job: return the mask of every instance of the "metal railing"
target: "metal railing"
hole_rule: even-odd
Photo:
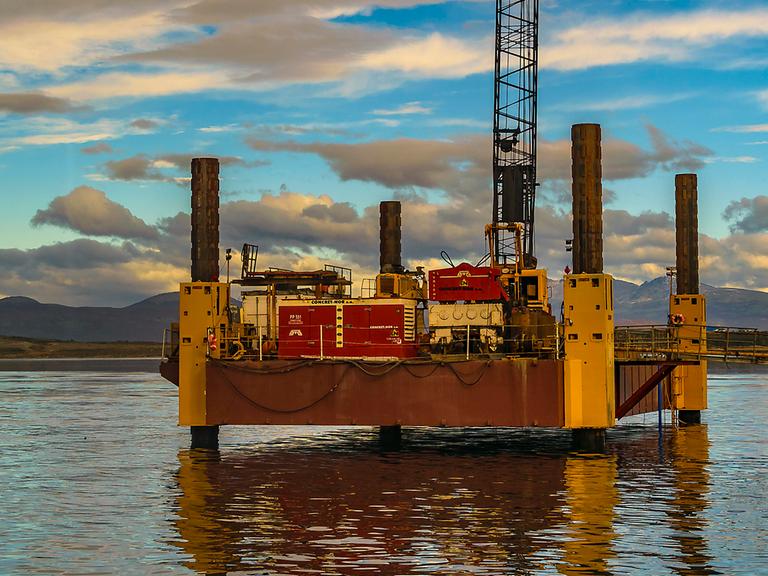
[[[768,362],[768,332],[745,328],[686,325],[644,325],[642,326],[621,326],[615,328],[615,355],[617,359],[634,360],[651,360],[655,359],[678,360],[717,360],[727,362],[742,362],[761,363]]]
[[[396,335],[370,338],[360,337],[365,328],[344,328],[344,333],[337,336],[337,326],[331,323],[300,326],[303,335],[291,337],[283,343],[278,340],[277,356],[284,359],[305,357],[322,358],[338,357],[342,350],[351,356],[366,358],[385,358],[396,357],[408,348],[413,354],[430,355],[443,359],[472,358],[484,358],[510,356],[530,358],[560,358],[563,350],[563,338],[554,325],[523,325],[493,326],[459,324],[439,327],[444,335],[447,330],[451,337],[442,340],[426,332],[406,338],[405,330],[398,330]],[[219,350],[216,355],[223,359],[262,359],[266,356],[275,357],[275,351],[273,346],[268,353],[263,350],[269,343],[265,336],[249,334],[229,334],[218,341]],[[287,347],[301,352],[286,352]]]
[[[340,338],[341,346],[337,346],[335,324],[301,326],[310,336],[292,340],[293,345],[317,348],[310,353],[292,356],[281,353],[280,358],[301,357],[334,357],[338,348],[353,347],[361,357],[378,357],[394,355],[405,345],[420,349],[421,353],[443,358],[503,357],[510,356],[533,358],[562,358],[565,349],[561,326],[557,328],[551,325],[516,325],[496,326],[459,324],[432,328],[430,340],[428,333],[416,334],[413,339],[407,340],[400,334],[401,342],[374,342],[354,336],[354,329],[347,328]],[[668,361],[693,361],[710,360],[730,362],[768,363],[768,332],[752,329],[728,327],[645,325],[641,326],[619,326],[615,328],[614,339],[615,358],[619,360]],[[275,357],[274,344],[262,329],[250,334],[230,333],[218,343],[220,357],[226,359],[262,359],[266,356]],[[163,334],[163,357],[177,357],[179,344],[178,324]],[[437,328],[451,336],[442,341],[436,335]]]

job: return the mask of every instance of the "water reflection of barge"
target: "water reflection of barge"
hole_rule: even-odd
[[[435,573],[444,574],[611,573],[619,560],[624,569],[644,569],[683,574],[714,574],[707,536],[706,511],[709,499],[709,442],[706,426],[684,427],[666,437],[666,462],[659,462],[657,438],[653,432],[623,438],[604,455],[586,457],[567,453],[568,442],[559,434],[530,435],[520,432],[466,431],[421,431],[408,438],[408,452],[382,455],[367,434],[342,430],[318,436],[305,437],[226,452],[184,450],[179,453],[179,467],[174,479],[178,494],[174,545],[190,556],[187,566],[198,573],[217,574],[250,572],[346,574],[365,567],[381,574]],[[641,541],[643,528],[658,535],[672,531],[641,554],[625,554]],[[665,494],[646,518],[636,490]],[[645,526],[653,518],[655,527]]]

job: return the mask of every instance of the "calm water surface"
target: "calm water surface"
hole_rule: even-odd
[[[675,429],[668,423],[660,451],[654,415],[611,432],[608,454],[589,456],[568,453],[568,433],[482,430],[406,430],[403,451],[381,452],[372,429],[224,428],[220,454],[188,450],[188,431],[175,427],[175,388],[154,374],[137,372],[49,371],[42,372],[0,372],[0,574],[420,574],[424,575],[573,574],[768,574],[768,431],[768,373],[712,377],[706,425]]]

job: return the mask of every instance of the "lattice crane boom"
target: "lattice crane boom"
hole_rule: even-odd
[[[521,256],[525,268],[535,267],[534,248],[534,215],[536,183],[537,123],[538,42],[539,0],[497,0],[496,23],[494,119],[493,134],[494,138],[493,171],[494,189],[492,223],[523,223],[522,255],[516,254],[515,239],[504,227],[498,227],[494,239],[497,257],[501,263],[516,262]]]

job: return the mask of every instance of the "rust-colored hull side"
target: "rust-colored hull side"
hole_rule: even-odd
[[[660,366],[656,364],[642,363],[633,364],[628,363],[617,365],[615,385],[616,408],[620,406],[648,380],[659,370]],[[634,407],[624,416],[656,412],[658,408],[658,395],[655,389],[649,393]],[[671,387],[670,377],[666,377],[663,381],[664,399],[664,409],[670,409]]]
[[[159,369],[160,375],[164,378],[178,387],[179,385],[179,365],[178,360],[170,360],[161,362]]]
[[[473,361],[449,364],[430,363],[389,366],[324,361],[308,364],[287,361],[249,362],[210,362],[207,367],[207,425],[305,425],[501,426],[520,427],[563,427],[564,421],[563,362],[555,360],[500,360],[496,361]]]

